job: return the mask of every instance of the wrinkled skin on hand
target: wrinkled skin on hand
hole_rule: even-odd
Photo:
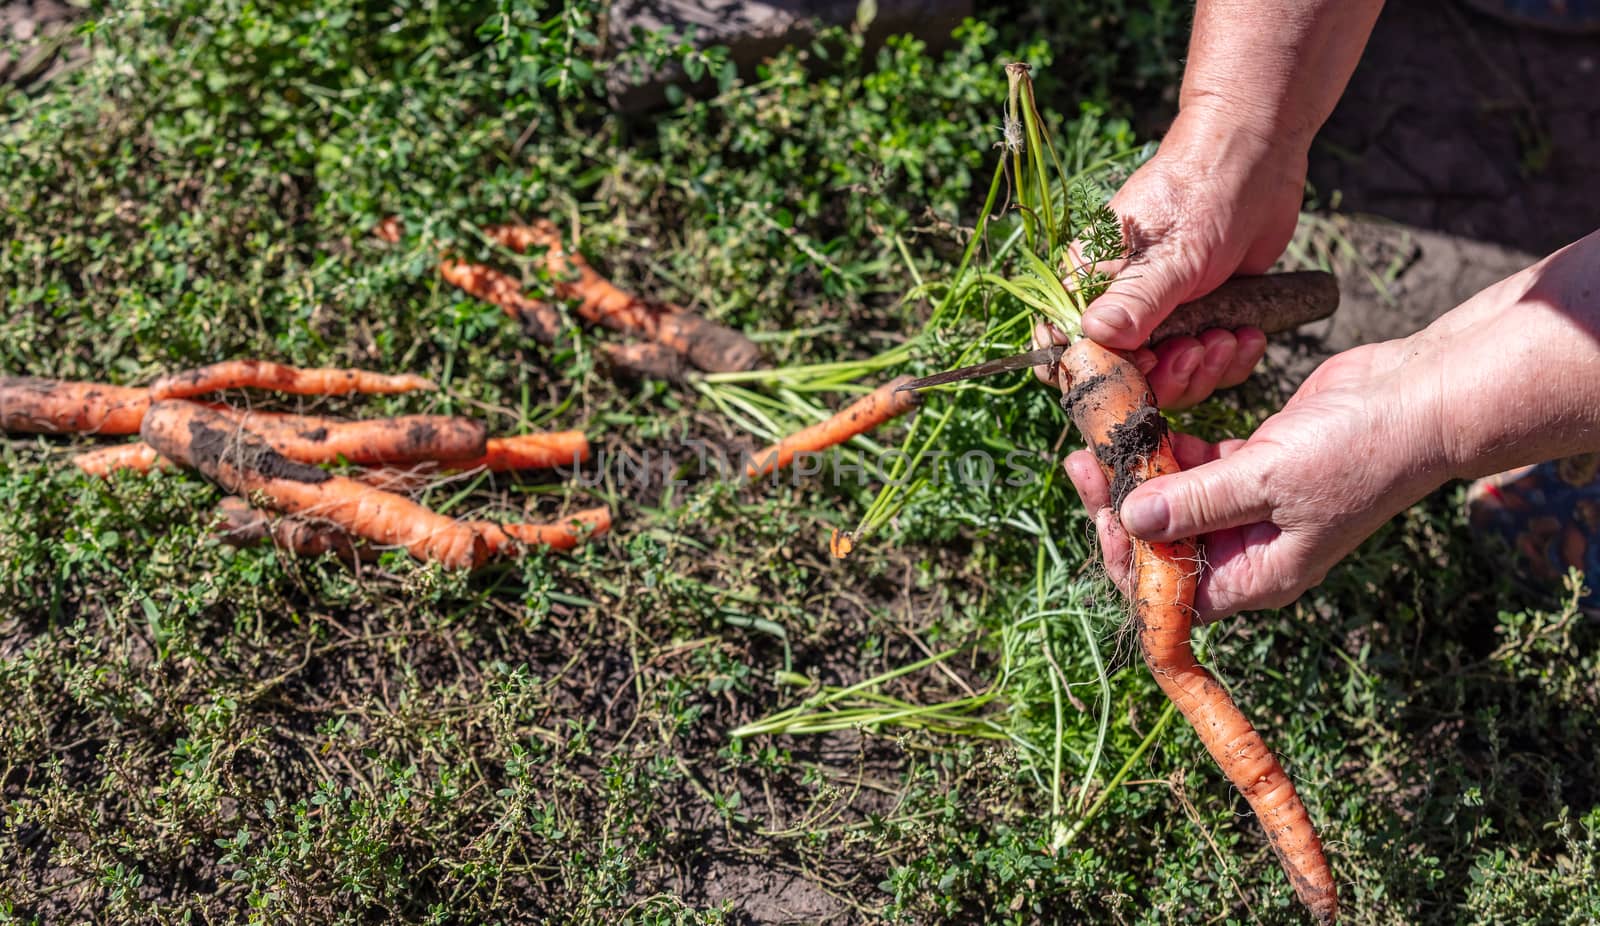
[[[1195,600],[1202,619],[1288,604],[1313,585],[1384,522],[1451,478],[1473,478],[1523,464],[1600,448],[1600,235],[1599,231],[1485,290],[1409,338],[1358,347],[1325,361],[1286,404],[1246,439],[1211,443],[1174,433],[1174,449],[1183,472],[1152,480],[1127,495],[1119,518],[1109,510],[1109,487],[1091,455],[1080,451],[1067,458],[1065,469],[1095,518],[1109,573],[1126,586],[1130,534],[1156,542],[1199,536],[1207,560]]]

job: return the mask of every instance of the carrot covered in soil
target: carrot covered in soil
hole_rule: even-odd
[[[1217,680],[1195,660],[1190,637],[1194,598],[1200,567],[1197,543],[1190,541],[1166,544],[1133,540],[1133,622],[1144,658],[1159,686],[1183,714],[1233,786],[1243,794],[1259,820],[1297,895],[1321,924],[1335,922],[1338,906],[1335,884],[1310,816],[1276,757]],[[1166,424],[1144,377],[1131,360],[1082,337],[1061,357],[1062,403],[1094,453],[1110,483],[1114,511],[1134,488],[1150,479],[1179,471]]]
[[[151,400],[147,389],[104,384],[29,377],[0,377],[0,431],[17,433],[130,435],[138,433],[141,420]]]
[[[161,455],[194,468],[229,492],[245,495],[262,506],[284,513],[318,518],[377,544],[402,546],[417,558],[457,568],[474,568],[485,561],[489,551],[483,538],[470,526],[434,512],[402,497],[282,456],[258,436],[239,428],[227,414],[192,402],[171,400],[154,403],[145,416],[140,435]]]
[[[757,453],[746,467],[746,478],[755,479],[786,467],[797,454],[816,452],[833,447],[879,426],[911,410],[920,403],[920,395],[913,391],[897,391],[900,386],[912,380],[911,376],[902,376],[882,385],[828,419],[794,433]]]
[[[335,526],[317,521],[290,517],[276,517],[267,512],[251,507],[247,501],[237,496],[227,496],[218,503],[217,510],[221,522],[213,529],[217,538],[232,546],[245,547],[269,541],[278,548],[302,557],[313,557],[331,552],[346,564],[377,559],[378,551]]]
[[[554,225],[545,219],[529,224],[496,226],[485,229],[486,234],[506,248],[520,253],[544,247],[544,266],[554,281],[557,296],[575,301],[578,314],[590,322],[664,344],[683,354],[698,369],[716,372],[739,371],[754,368],[760,361],[759,348],[743,334],[690,312],[674,304],[644,299],[621,289],[593,269],[582,256],[566,250]]]
[[[545,345],[554,344],[562,327],[559,313],[550,304],[527,296],[517,281],[509,275],[484,265],[467,263],[447,258],[440,262],[439,273],[448,282],[476,298],[499,306],[511,317],[520,322],[535,340]]]
[[[484,470],[497,473],[577,465],[589,461],[591,449],[586,437],[579,431],[535,433],[488,439],[484,453],[473,459],[433,462],[420,461],[414,467],[382,466],[369,469],[352,477],[366,484],[396,492],[408,492],[428,485],[443,474]]]
[[[361,420],[350,420],[274,412],[244,411],[213,408],[234,421],[236,426],[260,436],[275,450],[290,459],[307,463],[331,463],[342,459],[350,463],[368,464],[471,461],[484,456],[489,445],[485,427],[475,420],[456,416],[413,415]]]
[[[250,387],[303,395],[388,394],[437,389],[436,385],[422,377],[411,374],[388,375],[361,370],[329,368],[298,368],[268,361],[238,360],[224,362],[161,377],[151,384],[149,391],[151,401],[191,397],[217,391]]]
[[[285,457],[296,462],[315,464],[343,461],[361,465],[416,463],[442,463],[465,469],[481,465],[496,442],[486,439],[481,423],[454,416],[419,415],[354,421],[273,412],[241,411],[208,404],[207,408],[230,420],[234,429],[251,432]],[[75,456],[72,462],[90,475],[107,477],[114,469],[145,473],[159,465],[172,466],[146,443],[135,443],[95,449]],[[500,450],[498,458],[539,460],[526,468],[553,465],[542,462],[541,451],[550,449],[534,441]],[[581,453],[586,460],[589,449],[584,441]],[[522,441],[527,438],[496,439]]]

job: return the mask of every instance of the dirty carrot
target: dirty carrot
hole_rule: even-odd
[[[247,501],[237,496],[227,496],[218,503],[219,522],[213,531],[217,538],[232,546],[244,547],[270,541],[278,548],[302,557],[312,557],[330,553],[347,563],[377,559],[378,551],[335,526],[308,519],[275,516],[270,513],[251,507]]]
[[[234,421],[237,426],[258,435],[280,454],[303,463],[326,463],[341,460],[358,464],[406,463],[432,461],[467,467],[475,460],[482,457],[490,446],[482,423],[458,416],[416,415],[354,420],[273,412],[215,409]]]
[[[108,479],[113,471],[148,472],[158,467],[169,468],[174,464],[159,455],[153,447],[141,441],[132,443],[99,448],[72,456],[72,461],[79,469],[90,475]]]
[[[919,404],[920,396],[914,391],[897,391],[898,387],[913,379],[909,376],[902,376],[884,384],[828,419],[790,435],[756,454],[746,468],[745,477],[754,479],[786,467],[797,454],[818,452],[843,443],[911,410]]]
[[[235,427],[255,434],[281,455],[298,462],[318,464],[342,461],[362,465],[414,463],[441,463],[464,469],[481,465],[492,444],[480,423],[455,416],[418,415],[354,421],[274,412],[242,411],[207,405],[209,409],[229,419]],[[104,477],[114,470],[146,472],[165,461],[148,444],[136,443],[97,449],[75,456],[73,462],[87,473]],[[515,445],[501,455],[536,458],[538,447]],[[554,464],[530,462],[528,469]],[[588,457],[586,443],[582,455]]]
[[[581,255],[567,251],[555,226],[545,219],[529,224],[495,226],[485,229],[487,235],[508,249],[521,253],[543,247],[545,268],[555,282],[555,292],[560,298],[574,300],[578,314],[587,321],[664,344],[683,354],[697,368],[716,372],[750,370],[760,362],[759,348],[743,334],[713,322],[673,304],[647,300],[622,289],[595,271]]]
[[[29,377],[0,377],[0,431],[18,433],[84,433],[108,435],[138,434],[141,419],[151,400],[147,389],[105,384]]]
[[[227,414],[189,401],[170,400],[152,403],[142,425],[141,436],[161,455],[196,469],[229,492],[246,495],[254,504],[287,514],[318,518],[377,544],[402,546],[418,559],[458,568],[478,567],[488,555],[486,543],[472,527],[436,513],[405,498],[282,456],[257,435],[241,429]]]
[[[443,279],[472,296],[500,307],[507,315],[520,322],[532,337],[541,344],[554,344],[562,328],[561,317],[554,307],[545,302],[528,297],[514,277],[485,265],[470,263],[447,257],[441,260],[438,269]],[[389,243],[398,243],[404,230],[397,217],[389,217],[372,229],[375,236]]]
[[[1232,784],[1243,794],[1263,826],[1270,843],[1298,896],[1321,924],[1335,922],[1338,906],[1335,884],[1311,818],[1282,766],[1224,688],[1195,658],[1190,637],[1194,598],[1200,565],[1196,542],[1155,543],[1133,540],[1133,622],[1144,658],[1160,688],[1179,709]],[[1060,359],[1062,403],[1096,457],[1111,486],[1113,509],[1118,511],[1129,492],[1147,480],[1179,471],[1167,427],[1144,377],[1131,360],[1082,337]]]
[[[150,401],[191,397],[222,390],[250,387],[302,395],[389,394],[437,388],[430,380],[411,374],[389,375],[354,369],[319,368],[298,368],[268,361],[240,360],[223,362],[158,378],[149,388]]]
[[[559,313],[550,304],[527,296],[517,281],[509,275],[481,264],[473,264],[447,258],[440,262],[439,273],[443,279],[474,297],[501,307],[507,315],[520,322],[535,340],[543,344],[554,344],[562,326]]]
[[[591,449],[586,437],[579,431],[534,433],[487,439],[483,454],[471,459],[429,461],[420,460],[413,466],[378,466],[351,476],[363,483],[396,492],[408,492],[432,483],[444,473],[482,470],[501,472],[551,468],[566,465],[576,466],[589,460]]]
[[[609,508],[603,506],[577,512],[562,521],[550,524],[535,524],[517,523],[501,525],[482,521],[473,524],[488,545],[490,555],[497,556],[510,552],[518,546],[529,548],[541,547],[561,551],[571,550],[585,540],[603,535],[610,529],[612,522]]]
[[[606,343],[599,346],[601,360],[610,373],[618,378],[639,379],[654,379],[677,383],[683,382],[686,378],[685,360],[683,354],[665,345],[649,342],[636,342],[627,344]]]

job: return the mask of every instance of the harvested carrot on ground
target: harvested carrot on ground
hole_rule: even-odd
[[[434,462],[420,461],[414,466],[379,466],[356,474],[352,477],[367,484],[397,492],[408,492],[428,485],[445,473],[471,472],[480,469],[492,472],[504,472],[550,468],[587,462],[591,452],[587,438],[579,431],[535,433],[488,439],[484,454],[472,459]]]
[[[684,355],[666,345],[650,342],[637,342],[622,344],[608,343],[599,345],[600,356],[605,367],[615,376],[636,379],[654,379],[677,383],[684,382],[687,373]]]
[[[1298,896],[1320,922],[1331,923],[1337,918],[1338,902],[1332,874],[1309,814],[1281,765],[1223,687],[1194,657],[1190,636],[1195,590],[1201,567],[1196,543],[1151,544],[1134,538],[1132,571],[1133,623],[1144,659],[1162,690],[1180,710],[1231,783],[1246,797]],[[1133,489],[1150,479],[1178,471],[1166,423],[1143,375],[1131,360],[1082,337],[1063,355],[1059,367],[1062,402],[1094,454],[1111,485],[1114,510]]]
[[[567,251],[553,223],[542,220],[529,224],[493,226],[484,231],[504,247],[520,253],[543,248],[545,268],[555,282],[556,295],[576,302],[578,314],[588,321],[667,345],[683,354],[699,369],[716,372],[750,370],[760,362],[760,349],[743,334],[671,304],[647,300],[623,290],[594,270],[581,255]]]
[[[233,420],[238,427],[260,436],[276,451],[293,460],[309,463],[330,463],[341,459],[358,464],[437,462],[468,467],[487,452],[489,445],[485,427],[479,422],[459,416],[415,415],[359,420],[350,420],[288,413],[215,409]]]
[[[112,472],[123,471],[146,473],[158,467],[169,468],[174,464],[159,455],[152,447],[143,441],[100,448],[72,456],[72,463],[85,473],[103,478],[109,478]]]
[[[248,502],[238,496],[229,496],[222,499],[217,506],[220,522],[213,531],[219,540],[237,548],[270,542],[281,549],[306,558],[332,553],[346,563],[375,560],[379,551],[353,537],[347,532],[333,525],[306,519],[279,516],[251,507]]]
[[[786,467],[797,454],[818,452],[838,445],[906,413],[919,404],[919,394],[913,391],[897,391],[900,386],[913,380],[911,376],[902,376],[882,385],[830,418],[788,436],[756,454],[746,468],[745,477],[754,479]]]
[[[590,444],[582,431],[566,431],[533,433],[488,439],[484,454],[474,459],[450,463],[451,468],[464,470],[482,468],[495,472],[550,468],[587,462],[591,452]]]
[[[251,432],[288,459],[309,464],[344,462],[366,465],[406,463],[448,464],[465,470],[480,465],[491,445],[481,424],[462,417],[423,415],[353,421],[275,412],[241,411],[219,406],[205,406],[231,421],[235,429]],[[107,476],[113,470],[147,472],[159,464],[171,465],[146,443],[136,443],[94,450],[74,456],[74,463],[91,475]],[[531,459],[538,452],[530,446],[522,452]]]
[[[104,384],[30,377],[0,377],[0,431],[17,433],[129,435],[138,433],[141,419],[151,400],[147,389]]]
[[[153,403],[145,417],[140,435],[161,455],[197,470],[229,492],[248,496],[252,502],[279,512],[317,518],[378,544],[402,546],[418,559],[457,568],[472,568],[482,564],[488,554],[486,543],[473,528],[399,496],[282,456],[258,436],[241,429],[227,414],[189,401],[170,400]]]
[[[439,273],[446,281],[479,299],[501,307],[510,317],[521,322],[532,337],[541,344],[554,344],[563,325],[559,313],[547,303],[526,296],[517,280],[509,275],[484,265],[445,258],[439,263]],[[388,217],[372,229],[375,236],[391,244],[399,242],[403,229],[397,217]]]
[[[150,400],[188,398],[226,389],[256,388],[303,395],[388,394],[438,389],[430,380],[411,374],[389,375],[354,369],[322,368],[299,368],[268,361],[239,360],[228,361],[161,377],[149,386]]]
[[[560,315],[551,304],[526,296],[517,280],[509,275],[484,265],[468,263],[447,258],[439,262],[439,274],[448,282],[474,297],[501,307],[509,316],[520,322],[532,337],[541,344],[554,344],[562,328]]]
[[[609,508],[603,506],[577,512],[562,521],[546,525],[518,523],[500,525],[490,522],[474,522],[474,526],[488,545],[491,557],[512,551],[518,545],[529,548],[542,547],[560,551],[571,550],[585,540],[603,535],[610,529],[612,522]]]

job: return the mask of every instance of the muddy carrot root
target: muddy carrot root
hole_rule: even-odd
[[[90,475],[107,478],[115,471],[146,473],[156,468],[171,468],[173,464],[161,456],[149,445],[143,441],[100,448],[75,455],[71,460],[79,469]]]
[[[465,469],[481,464],[490,446],[481,423],[460,417],[423,415],[354,421],[271,412],[239,411],[219,406],[206,406],[232,422],[235,428],[253,433],[286,458],[303,463],[331,463],[341,461],[364,465],[415,463],[445,463]],[[104,477],[114,470],[147,472],[159,465],[172,465],[147,444],[137,443],[97,449],[74,457],[74,463],[86,472]],[[515,446],[507,454],[535,455],[536,448]]]
[[[0,377],[0,431],[16,433],[130,435],[138,433],[141,419],[151,400],[147,389],[95,383],[28,377]]]
[[[214,531],[217,538],[232,546],[243,547],[269,542],[278,548],[302,557],[313,557],[331,553],[346,563],[375,560],[379,552],[336,526],[305,519],[276,516],[251,506],[242,498],[228,495],[218,503],[217,510],[220,520]]]
[[[605,365],[613,375],[631,379],[654,379],[677,383],[685,382],[687,372],[684,355],[678,351],[665,345],[651,342],[635,342],[623,344],[608,343],[600,345],[600,355]]]
[[[1280,763],[1226,691],[1194,657],[1190,636],[1199,560],[1195,542],[1163,544],[1133,540],[1133,619],[1143,656],[1158,685],[1183,714],[1231,783],[1244,795],[1261,824],[1298,897],[1321,923],[1334,923],[1338,908],[1335,883],[1310,816]],[[1084,338],[1067,351],[1061,362],[1062,402],[1110,480],[1114,511],[1132,490],[1149,479],[1179,471],[1167,427],[1144,378],[1131,361]]]
[[[152,383],[149,390],[151,401],[192,397],[226,389],[257,388],[302,395],[389,394],[437,388],[430,380],[411,374],[389,375],[354,369],[320,368],[298,368],[268,361],[243,360],[224,362],[164,376]]]
[[[555,308],[547,303],[526,296],[519,282],[512,276],[484,265],[470,263],[446,257],[439,264],[439,273],[443,279],[472,296],[500,307],[507,315],[520,322],[532,337],[541,344],[554,345],[562,329],[562,320]],[[398,243],[404,229],[397,217],[389,217],[380,222],[373,230],[375,236],[389,243]]]
[[[532,338],[542,344],[554,344],[562,328],[561,318],[555,308],[547,303],[527,296],[513,277],[484,265],[468,263],[447,258],[439,264],[440,275],[448,282],[474,297],[501,307],[508,315],[522,324]]]
[[[470,461],[485,455],[489,444],[483,424],[460,416],[416,415],[358,420],[269,412],[216,409],[241,427],[261,437],[278,452],[293,460],[310,463],[329,463],[340,459],[357,464]]]
[[[571,550],[586,540],[602,535],[610,529],[612,522],[609,508],[603,506],[577,512],[562,521],[545,525],[520,523],[500,525],[489,522],[475,522],[474,525],[487,544],[491,555],[498,556],[512,552],[519,546],[529,548],[542,547],[560,551]]]
[[[566,250],[554,225],[542,219],[531,224],[494,226],[485,230],[488,235],[506,248],[521,253],[543,247],[545,268],[554,280],[557,296],[575,301],[578,314],[588,321],[664,344],[684,354],[695,367],[709,371],[736,371],[754,368],[760,361],[760,349],[744,335],[669,303],[650,301],[623,290],[594,270],[582,256]]]
[[[920,403],[920,396],[914,391],[897,391],[899,386],[913,379],[909,376],[902,376],[884,384],[828,419],[790,435],[757,453],[746,467],[745,476],[754,479],[786,467],[797,454],[816,452],[833,447],[879,426],[909,411]]]
[[[145,416],[140,436],[161,454],[181,464],[191,466],[229,492],[248,496],[252,502],[282,513],[317,518],[377,544],[402,546],[418,559],[458,568],[474,568],[487,558],[487,545],[473,528],[420,506],[401,496],[331,474],[315,466],[293,461],[276,452],[261,438],[238,427],[226,414],[188,401],[170,400],[154,403]]]

